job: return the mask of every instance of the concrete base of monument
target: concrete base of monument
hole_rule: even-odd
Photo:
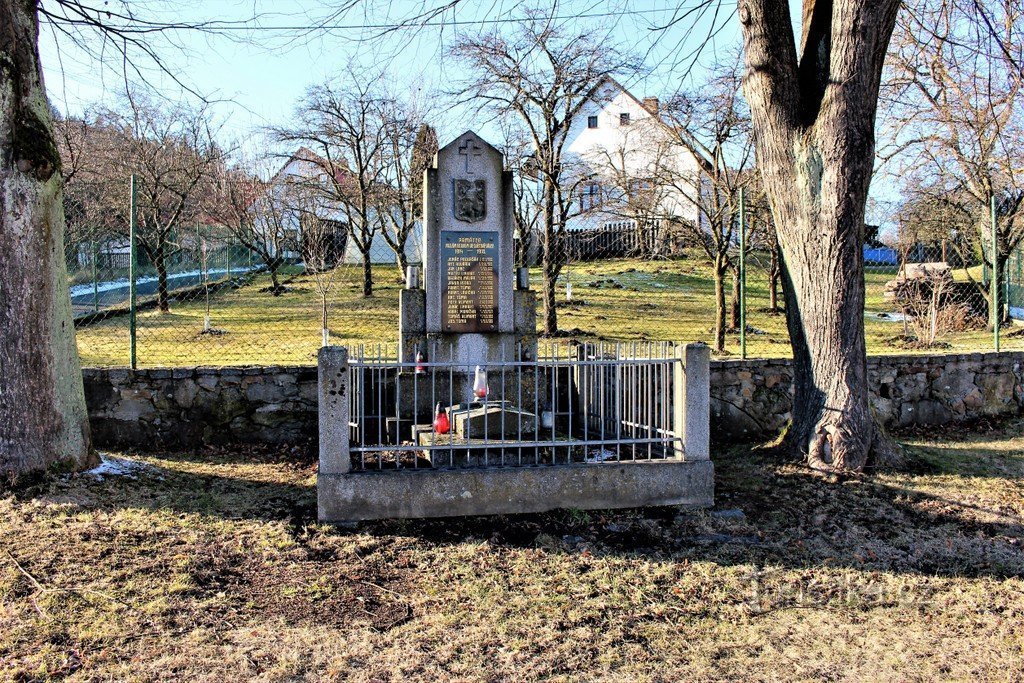
[[[558,508],[607,509],[660,506],[711,507],[714,503],[713,464],[708,460],[688,461],[673,459],[661,461],[449,470],[430,469],[318,475],[318,517],[321,522],[337,523],[379,519],[444,517],[542,512]]]
[[[466,438],[455,434],[436,435],[428,427],[416,433],[415,443],[425,448],[420,457],[434,468],[467,468],[537,465],[549,465],[551,461],[551,449],[534,445],[522,445],[522,441]],[[566,446],[559,448],[558,456],[568,464],[575,461],[584,462],[586,453],[582,446],[573,446],[573,442],[566,437]]]

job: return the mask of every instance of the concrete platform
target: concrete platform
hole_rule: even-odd
[[[710,460],[687,461],[671,459],[661,461],[449,470],[384,471],[318,475],[318,519],[323,522],[345,522],[379,519],[465,516],[540,512],[559,508],[604,509],[678,505],[693,507],[711,507],[714,502],[713,465]]]

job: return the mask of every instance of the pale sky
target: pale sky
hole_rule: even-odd
[[[353,59],[362,64],[387,66],[393,90],[418,97],[441,94],[459,75],[458,66],[444,55],[456,34],[506,27],[523,6],[543,7],[545,16],[574,17],[569,26],[596,32],[610,28],[612,40],[644,57],[650,74],[622,83],[636,95],[665,97],[700,83],[704,67],[724,58],[741,46],[734,1],[725,0],[712,10],[696,13],[704,0],[563,0],[547,3],[518,0],[469,0],[417,31],[400,30],[380,38],[381,26],[393,25],[448,0],[364,0],[346,14],[330,19],[330,30],[297,31],[286,27],[319,25],[341,1],[313,0],[213,0],[185,3],[168,0],[133,0],[132,7],[140,18],[170,23],[236,22],[258,15],[255,30],[227,30],[211,35],[191,29],[153,35],[149,43],[173,73],[189,87],[211,99],[225,142],[240,143],[254,156],[267,151],[263,132],[267,127],[286,125],[307,87],[327,81]],[[105,63],[90,56],[43,20],[40,47],[48,93],[53,104],[64,113],[77,115],[93,104],[114,105],[125,88],[124,72],[108,46]],[[487,138],[499,135],[482,116],[472,111],[441,106],[432,117],[442,143],[471,127]],[[148,59],[136,60],[148,81],[169,101],[194,99]],[[799,19],[800,1],[791,0],[794,21]],[[872,195],[883,197],[891,195],[876,183]],[[692,54],[711,32],[715,35],[697,55]],[[43,7],[53,9],[51,1],[43,0]],[[676,20],[669,29],[657,29]],[[99,48],[93,33],[92,47]]]
[[[223,101],[214,107],[230,137],[252,140],[252,134],[269,125],[284,125],[307,87],[324,82],[353,59],[369,65],[387,65],[396,91],[435,93],[443,90],[459,73],[444,53],[456,33],[503,27],[523,0],[468,1],[433,24],[416,32],[402,31],[378,39],[379,29],[361,26],[393,24],[441,1],[428,0],[369,0],[330,24],[340,27],[295,38],[295,32],[274,28],[314,24],[328,12],[323,3],[312,1],[222,0],[185,4],[185,10],[157,0],[137,9],[139,15],[165,21],[196,22],[206,20],[231,21],[259,14],[261,29],[212,36],[185,29],[152,40],[152,45],[181,80],[205,96]],[[583,30],[599,30],[610,24],[614,40],[644,56],[652,73],[641,82],[623,83],[639,96],[669,94],[693,84],[684,50],[675,50],[681,42],[699,43],[713,24],[721,31],[699,57],[698,63],[711,63],[717,51],[734,49],[740,40],[731,2],[723,4],[716,20],[706,13],[695,21],[688,16],[662,33],[653,30],[699,4],[698,0],[627,2],[623,0],[579,0],[559,3],[544,11],[558,17],[583,16],[572,22]],[[93,103],[113,104],[126,85],[118,62],[97,63],[44,23],[40,47],[50,100],[65,113],[78,114]],[[147,63],[146,76],[171,100],[188,96],[168,76]],[[455,135],[474,124],[472,112],[450,112],[440,126],[442,134]],[[695,36],[688,41],[684,31],[693,28]]]

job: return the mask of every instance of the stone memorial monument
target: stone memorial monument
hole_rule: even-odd
[[[320,468],[318,474],[318,518],[323,521],[532,512],[561,507],[588,509],[658,505],[712,505],[714,470],[708,457],[709,351],[705,345],[687,345],[685,356],[632,360],[651,367],[651,373],[621,373],[629,359],[587,357],[585,346],[574,364],[537,358],[535,299],[524,270],[516,269],[512,180],[500,152],[472,132],[466,132],[438,151],[431,168],[425,170],[422,265],[412,271],[400,296],[399,362],[358,360],[351,364],[345,347],[323,347],[319,354]],[[661,406],[638,421],[637,405]],[[638,458],[633,436],[650,441]],[[625,396],[648,392],[647,404]],[[606,463],[609,452],[620,458]]]
[[[472,132],[466,132],[438,151],[431,167],[425,171],[423,198],[422,288],[417,287],[419,278],[411,278],[412,285],[400,293],[400,355],[403,362],[412,364],[417,359],[455,365],[455,402],[471,403],[473,369],[503,362],[536,360],[537,343],[534,293],[528,289],[525,273],[517,273],[514,260],[514,209],[511,172],[503,170],[503,154]],[[423,417],[428,404],[417,405],[417,417]]]
[[[512,174],[503,168],[503,155],[473,132],[466,132],[438,151],[431,167],[424,171],[422,289],[414,276],[400,298],[400,355],[403,363],[444,363],[446,408],[451,413],[452,433],[438,436],[430,427],[432,403],[437,397],[436,387],[429,392],[417,388],[414,382],[406,382],[406,405],[415,405],[412,421],[412,441],[436,443],[438,438],[468,442],[477,436],[500,438],[494,431],[496,425],[516,425],[515,434],[532,433],[537,416],[520,409],[521,405],[532,405],[537,392],[544,392],[536,370],[503,365],[535,361],[537,345],[534,294],[515,266]],[[483,400],[472,391],[476,368],[487,368],[492,381],[507,389],[499,399]],[[509,403],[504,396],[516,396],[516,406]]]

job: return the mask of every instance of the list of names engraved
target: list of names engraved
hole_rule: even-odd
[[[496,330],[497,318],[497,232],[441,231],[441,260],[443,284],[442,309],[442,325],[444,330],[450,332],[487,332]]]

